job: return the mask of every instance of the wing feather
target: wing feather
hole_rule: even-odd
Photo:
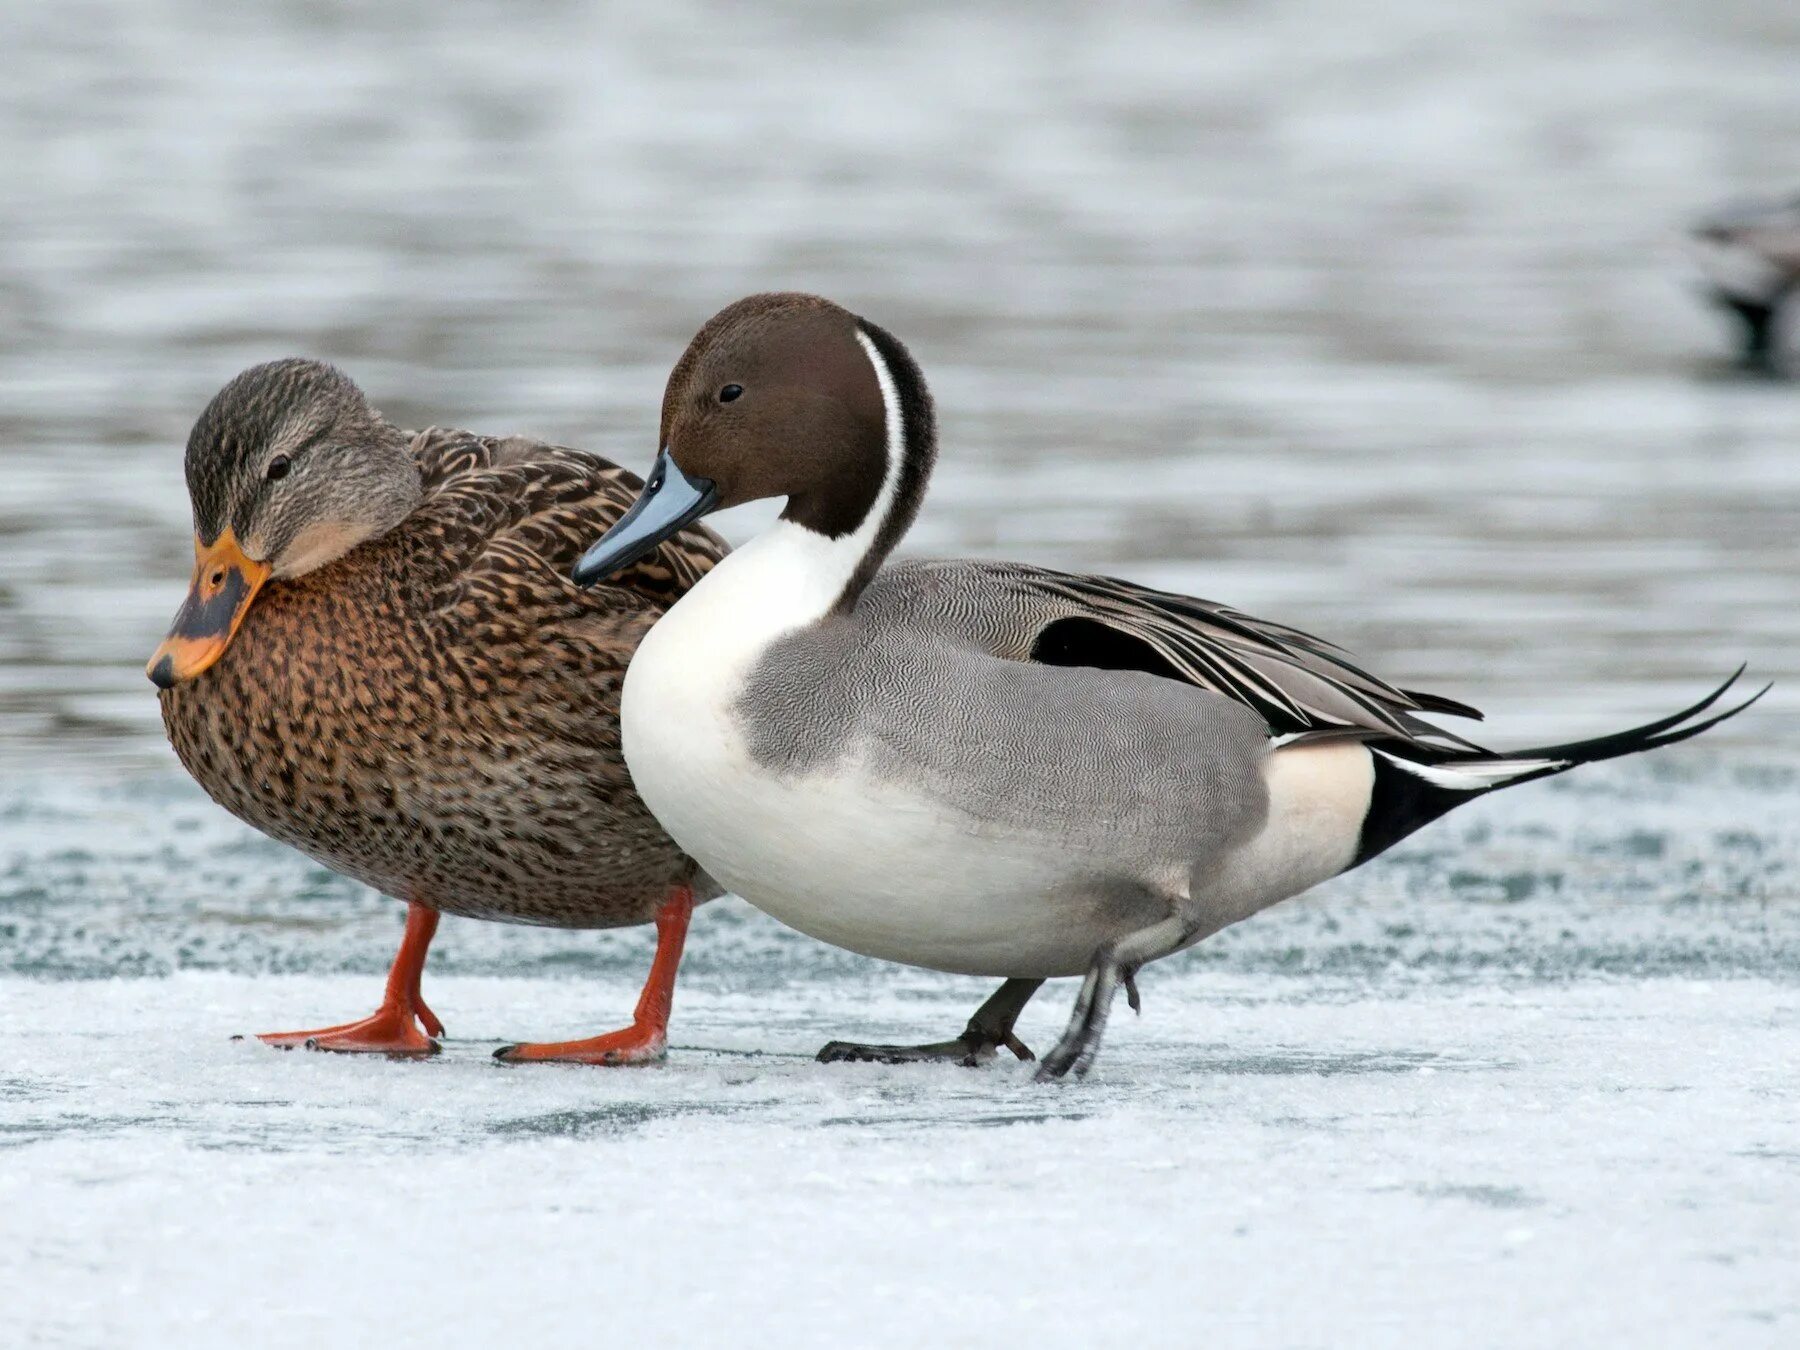
[[[497,610],[510,601],[551,602],[560,615],[617,606],[619,590],[665,610],[728,551],[722,539],[704,526],[688,526],[644,559],[590,592],[569,583],[567,574],[584,551],[627,511],[643,486],[637,475],[594,454],[517,437],[496,438],[434,427],[413,437],[427,500],[414,517],[441,583],[440,608],[478,596]]]
[[[1480,719],[1479,711],[1453,699],[1401,689],[1366,670],[1339,646],[1289,626],[1262,620],[1223,605],[1102,576],[1076,575],[1011,563],[920,560],[896,564],[871,589],[872,602],[911,613],[915,621],[956,629],[1001,657],[1053,664],[1141,669],[1213,691],[1259,711],[1275,734],[1292,737],[1363,736],[1444,748],[1479,749],[1473,742],[1422,719],[1420,713],[1440,713]]]

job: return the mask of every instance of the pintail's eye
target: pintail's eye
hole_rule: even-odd
[[[731,383],[724,386],[720,391],[718,396],[720,403],[729,403],[734,401],[744,393],[742,386],[735,383]]]
[[[278,455],[269,462],[266,471],[266,480],[271,481],[278,481],[288,476],[291,469],[291,459],[285,455]]]

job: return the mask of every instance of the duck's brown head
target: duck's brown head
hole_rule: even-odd
[[[371,409],[359,388],[336,368],[316,360],[288,359],[252,367],[235,377],[212,400],[189,435],[185,465],[194,521],[196,563],[189,592],[166,639],[147,663],[148,677],[164,690],[204,672],[223,655],[263,585],[272,578],[297,577],[335,560],[359,544],[388,531],[409,515],[421,497],[420,477],[406,435]]]
[[[638,503],[578,564],[575,579],[587,585],[639,558],[681,527],[706,513],[765,498],[786,497],[783,519],[832,541],[871,527],[869,572],[898,540],[916,513],[935,453],[934,411],[922,374],[904,347],[890,334],[827,299],[798,293],[771,293],[747,297],[725,308],[701,328],[671,372],[661,409],[660,452]]]

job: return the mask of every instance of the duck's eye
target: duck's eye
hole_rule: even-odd
[[[724,386],[720,391],[718,396],[720,403],[729,403],[734,401],[742,395],[744,391],[741,385],[732,383]]]
[[[291,461],[289,457],[284,455],[278,455],[269,462],[266,471],[266,477],[268,481],[278,481],[288,476],[291,469]]]

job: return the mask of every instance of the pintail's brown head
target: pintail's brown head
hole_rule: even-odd
[[[184,467],[193,511],[196,563],[189,592],[167,637],[146,666],[149,678],[164,690],[204,672],[223,655],[267,580],[299,576],[337,559],[361,543],[394,527],[416,508],[422,489],[406,435],[385,421],[348,377],[321,361],[287,359],[249,368],[230,381],[209,404],[190,434]]]
[[[786,497],[783,519],[831,540],[871,531],[866,571],[870,574],[909,526],[919,506],[936,450],[933,408],[922,374],[903,345],[889,333],[827,299],[795,292],[753,295],[724,308],[700,329],[671,372],[662,403],[659,454],[638,503],[578,564],[575,579],[589,585],[635,560],[689,522],[711,511],[766,498]]]

